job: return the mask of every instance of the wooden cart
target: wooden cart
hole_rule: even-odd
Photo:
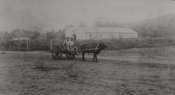
[[[57,46],[53,46],[52,52],[52,56],[54,60],[58,60],[62,58],[63,55],[66,55],[66,58],[69,59],[74,59],[77,54],[78,51],[77,48],[72,48],[74,49],[69,50],[65,47],[61,45],[55,45]]]

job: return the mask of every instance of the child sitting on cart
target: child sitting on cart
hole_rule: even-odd
[[[74,44],[73,38],[66,38],[64,42],[63,43],[64,46],[66,46],[66,49],[69,51],[73,51],[78,50],[77,49],[77,48]],[[76,51],[77,55],[79,53]]]

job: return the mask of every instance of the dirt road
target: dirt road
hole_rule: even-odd
[[[92,62],[89,57],[86,62],[81,61],[81,59],[77,58],[74,60],[62,60],[54,61],[49,53],[45,52],[46,53],[40,52],[10,52],[2,53],[1,51],[0,58],[0,95],[175,95],[175,74],[174,65],[160,64],[151,63],[151,62],[147,63],[139,61],[140,62],[121,60],[109,60],[104,58],[100,59],[100,62],[96,63]]]

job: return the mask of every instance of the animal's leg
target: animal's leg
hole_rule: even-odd
[[[97,62],[97,54],[95,52],[93,55],[93,62]]]
[[[97,58],[97,54],[95,54],[95,58],[94,61],[97,62],[98,62]]]
[[[97,58],[97,54],[96,57],[96,62],[98,62]]]
[[[95,62],[95,52],[93,55],[93,62]]]
[[[85,52],[82,52],[82,60],[85,61],[85,56],[84,58]]]

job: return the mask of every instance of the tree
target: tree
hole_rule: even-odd
[[[10,33],[12,37],[12,38],[21,37],[25,34],[24,33],[21,29],[16,29],[12,31],[10,32],[12,33]]]
[[[47,40],[49,40],[53,39],[57,37],[57,33],[53,31],[48,31],[46,34]]]
[[[3,33],[1,40],[1,45],[5,46],[6,48],[9,47],[9,43],[11,38],[10,34],[7,32],[3,32],[2,35]]]
[[[32,31],[24,30],[24,36],[27,37],[28,37],[33,40],[33,39],[37,39],[40,35],[40,32],[36,31]]]
[[[35,39],[39,37],[40,36],[40,32],[36,31],[33,31],[31,36],[30,37],[31,39]]]

